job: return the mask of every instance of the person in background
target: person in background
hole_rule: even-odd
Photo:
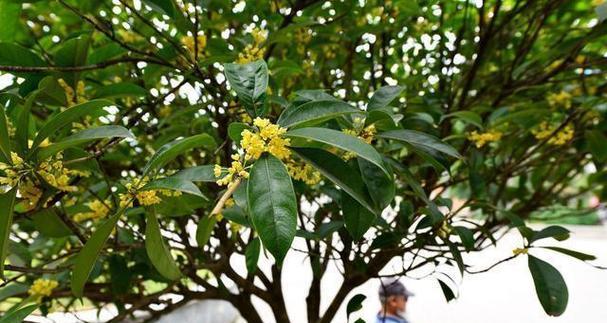
[[[382,307],[377,316],[376,323],[408,323],[404,316],[406,310],[407,300],[414,294],[407,290],[401,282],[396,279],[389,281],[382,281],[379,290],[379,297]]]

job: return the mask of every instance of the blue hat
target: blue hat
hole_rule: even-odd
[[[413,293],[406,289],[404,285],[397,279],[389,281],[381,281],[381,284],[379,288],[379,298],[383,303],[388,297],[393,296],[403,296],[407,298],[414,295]]]

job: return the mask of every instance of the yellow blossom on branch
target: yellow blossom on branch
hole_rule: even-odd
[[[263,59],[265,52],[263,45],[267,38],[267,32],[259,28],[255,28],[251,31],[251,35],[253,39],[253,43],[247,45],[241,54],[240,52],[236,61],[239,64],[244,64],[252,62],[258,60]]]
[[[207,37],[201,34],[196,37],[196,41],[194,40],[194,36],[185,36],[181,38],[181,42],[188,51],[192,58],[199,57],[203,55],[207,42]]]
[[[34,281],[34,282],[28,291],[28,294],[35,298],[49,297],[54,289],[59,285],[57,281],[49,279],[43,279],[41,278]]]
[[[289,159],[286,164],[287,169],[290,176],[294,179],[302,181],[309,185],[314,185],[320,182],[321,178],[321,174],[311,166],[303,162],[298,162],[293,159]]]
[[[546,98],[549,104],[552,108],[556,108],[561,107],[565,109],[570,109],[572,105],[572,96],[569,92],[563,91],[562,91],[558,93],[553,93],[549,94]]]
[[[249,177],[249,173],[245,169],[243,165],[240,161],[240,158],[238,154],[232,156],[233,161],[228,169],[228,173],[224,177],[220,178],[223,173],[223,168],[219,165],[215,165],[214,172],[215,177],[219,179],[215,182],[219,185],[227,185],[233,181],[236,177],[247,178]]]
[[[99,200],[95,200],[95,201],[87,203],[86,204],[90,211],[88,212],[79,213],[74,216],[74,221],[79,222],[85,221],[90,219],[92,220],[96,220],[107,217],[107,216],[110,211],[109,204],[108,200],[103,201],[103,202]]]
[[[245,151],[245,160],[256,159],[260,157],[263,152],[268,152],[280,159],[286,160],[290,155],[290,151],[287,147],[290,143],[289,139],[280,137],[286,132],[286,129],[272,123],[267,119],[258,118],[254,120],[253,124],[260,130],[257,132],[253,132],[247,129],[242,132],[241,146]]]
[[[474,131],[468,134],[468,139],[473,142],[477,148],[481,148],[488,143],[498,141],[502,138],[503,134],[502,132],[494,130],[493,130],[482,133],[478,133],[477,131]]]
[[[534,135],[536,139],[541,140],[548,138],[547,142],[548,144],[557,146],[564,145],[572,139],[574,135],[574,128],[570,125],[568,125],[559,130],[558,132],[554,133],[558,128],[558,125],[551,126],[547,122],[543,121],[537,128],[532,130],[532,134]]]

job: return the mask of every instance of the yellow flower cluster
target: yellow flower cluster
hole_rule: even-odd
[[[172,108],[169,106],[162,106],[158,111],[158,116],[164,118],[169,117],[172,111]]]
[[[302,162],[299,162],[292,159],[289,159],[286,165],[289,175],[294,179],[302,181],[309,185],[314,185],[319,183],[321,179],[321,174],[317,171],[311,166]]]
[[[488,143],[498,141],[502,138],[503,134],[502,132],[494,130],[493,130],[482,133],[478,133],[477,131],[474,131],[468,134],[468,139],[473,142],[477,148],[481,148]]]
[[[185,36],[181,38],[181,42],[184,46],[189,52],[192,58],[199,57],[199,58],[203,55],[207,42],[206,36],[201,34],[196,37],[196,44],[193,36]]]
[[[526,248],[514,248],[516,249],[512,249],[514,250],[512,251],[514,255],[528,254],[528,249]]]
[[[137,199],[140,204],[146,206],[157,204],[161,202],[162,198],[157,194],[161,194],[165,196],[180,196],[182,193],[178,191],[164,190],[148,190],[140,191],[149,181],[149,177],[145,177],[133,180],[125,184],[125,188],[126,188],[128,192],[119,194],[120,203],[120,207],[128,207],[132,206],[132,200]]]
[[[366,143],[371,144],[374,139],[377,132],[376,128],[374,124],[364,127],[364,119],[358,118],[354,118],[354,129],[345,129],[341,131],[345,133],[359,138],[366,142]],[[344,154],[343,158],[347,160],[354,158],[357,155],[351,152],[348,152]]]
[[[36,298],[39,298],[45,296],[47,297],[51,295],[52,291],[59,285],[57,281],[50,279],[43,279],[41,278],[34,281],[34,282],[28,291],[28,294]]]
[[[12,165],[3,163],[0,163],[0,170],[4,171],[5,176],[0,176],[0,185],[6,185],[10,187],[16,186],[20,178],[27,170],[27,165],[24,163],[22,158],[18,156],[18,154],[14,152],[11,152]]]
[[[125,43],[133,43],[139,41],[143,39],[140,35],[130,30],[120,29],[117,33],[120,37]]]
[[[78,81],[76,91],[63,79],[61,78],[57,80],[57,81],[64,90],[66,98],[66,104],[68,108],[76,104],[80,104],[86,102],[85,93],[85,85],[83,81]]]
[[[572,105],[572,96],[569,92],[563,91],[562,91],[558,93],[553,93],[549,94],[546,98],[549,104],[552,108],[557,108],[561,107],[565,109],[570,109]]]
[[[549,144],[557,146],[564,145],[573,138],[574,134],[574,128],[570,125],[565,126],[565,127],[553,135],[552,135],[554,131],[559,127],[557,126],[551,126],[545,121],[540,124],[538,128],[531,130],[536,139],[541,140],[549,138],[547,142]]]
[[[241,146],[245,151],[245,160],[256,159],[264,152],[268,152],[280,159],[286,160],[290,155],[290,150],[286,147],[290,144],[290,140],[281,137],[286,131],[286,129],[272,123],[267,119],[263,119],[258,117],[252,123],[260,130],[257,132],[253,132],[247,129],[242,132]]]
[[[19,193],[21,197],[24,201],[24,206],[26,210],[30,210],[36,207],[39,201],[42,196],[42,190],[35,185],[31,180],[27,179],[19,186]]]
[[[245,169],[243,165],[240,161],[240,157],[237,153],[231,156],[232,160],[231,167],[228,168],[228,174],[220,179],[223,172],[223,168],[219,165],[215,165],[214,174],[216,178],[220,178],[215,182],[219,185],[227,185],[232,182],[234,178],[238,176],[244,178],[249,178],[249,173]]]
[[[103,201],[103,202],[99,200],[95,200],[95,201],[87,203],[86,204],[90,211],[88,212],[79,213],[74,216],[74,221],[79,222],[85,221],[90,219],[93,220],[97,220],[106,217],[110,211],[109,204],[108,200]]]
[[[297,43],[297,48],[296,48],[298,53],[303,55],[304,54],[306,49],[306,45],[311,41],[312,37],[312,35],[311,30],[304,28],[300,29],[298,29],[295,33],[295,39]]]
[[[451,227],[447,222],[443,222],[443,223],[437,232],[437,234],[440,238],[445,239],[447,239],[451,233],[452,232],[452,228]]]
[[[40,163],[39,168],[37,171],[40,176],[49,184],[54,187],[62,191],[73,192],[78,188],[69,184],[70,180],[70,176],[75,175],[88,175],[85,173],[65,168],[62,161],[62,154],[59,153],[54,157]]]
[[[253,39],[253,43],[246,46],[241,54],[240,52],[236,61],[239,64],[244,64],[252,62],[258,60],[263,59],[265,51],[263,44],[266,40],[267,36],[267,32],[263,30],[258,28],[254,28],[251,32]]]

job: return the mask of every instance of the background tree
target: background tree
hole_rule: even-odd
[[[10,84],[0,92],[0,157],[1,164],[0,235],[1,310],[6,312],[1,322],[18,321],[33,311],[75,311],[84,306],[117,305],[117,322],[141,310],[153,319],[194,299],[222,299],[232,303],[249,322],[263,322],[252,303],[253,295],[269,305],[278,322],[289,322],[283,296],[282,263],[287,253],[306,252],[312,279],[306,301],[308,322],[331,322],[353,288],[375,277],[409,275],[423,268],[451,265],[462,275],[473,271],[465,256],[497,243],[505,232],[516,227],[525,241],[509,258],[527,256],[538,297],[548,315],[561,315],[568,301],[566,284],[553,266],[531,255],[538,239],[567,239],[569,231],[554,225],[538,232],[525,225],[531,217],[556,205],[586,211],[588,196],[607,197],[606,138],[604,6],[583,0],[399,1],[183,1],[179,0],[49,1],[0,0],[0,69]],[[339,267],[344,277],[336,295],[325,295],[319,286],[330,263]],[[453,280],[445,273],[435,273],[448,301],[455,296]],[[386,274],[381,269],[397,256],[403,259],[403,270]],[[551,245],[550,249],[588,262],[593,256]],[[274,258],[272,268],[256,268],[260,256]],[[235,269],[230,260],[245,257],[247,272]],[[291,249],[293,239],[305,241],[305,250]],[[174,303],[160,297],[168,293],[180,296]],[[330,299],[328,308],[321,310],[320,298]],[[356,308],[362,297],[353,297],[349,308]]]

